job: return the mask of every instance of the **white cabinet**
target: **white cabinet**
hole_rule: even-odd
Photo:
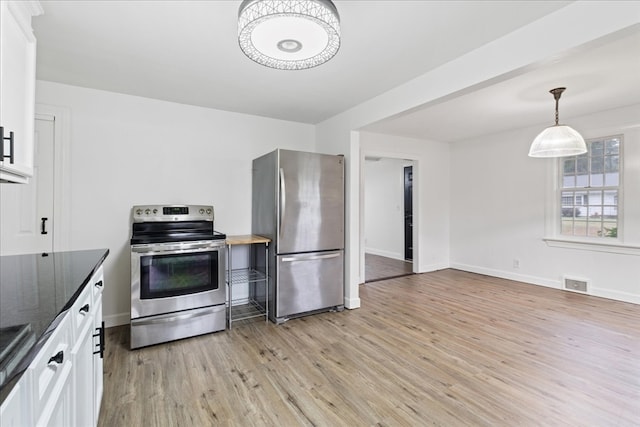
[[[102,319],[102,293],[104,282],[102,265],[93,275],[70,309],[58,316],[56,327],[45,333],[50,335],[34,359],[0,407],[0,426],[38,426],[93,427],[97,426],[103,388],[103,361],[99,351],[104,345],[104,339]]]
[[[39,1],[8,1],[2,0],[0,4],[0,125],[3,135],[0,157],[0,182],[10,182],[25,183],[33,173],[34,155],[34,128],[36,41],[31,26],[31,16],[42,15],[43,11]],[[13,131],[13,144],[9,139]]]
[[[23,406],[25,399],[22,395],[24,388],[18,383],[12,390],[7,397],[0,408],[0,426],[5,427],[20,427],[27,425],[27,421],[23,418],[25,413]]]
[[[102,314],[102,293],[104,286],[104,281],[103,268],[101,267],[94,276],[91,283],[94,293],[93,298],[95,309],[93,331],[94,330],[92,351],[93,355],[93,376],[94,378],[93,387],[94,425],[97,425],[100,411],[103,393],[103,367],[104,335],[104,326]]]
[[[103,363],[99,350],[103,344],[101,340],[104,336],[100,332],[102,328],[102,304],[103,270],[101,266],[92,277],[72,308],[70,314],[74,320],[75,344],[71,354],[74,365],[74,396],[73,400],[75,417],[73,425],[80,427],[97,426],[103,386]]]
[[[71,405],[71,390],[72,360],[71,356],[72,338],[71,319],[65,314],[25,373],[31,380],[31,403],[34,425],[39,426],[53,425],[52,420],[60,420],[65,422],[57,425],[71,425],[72,410]]]
[[[74,346],[71,352],[72,361],[74,366],[73,372],[74,376],[73,382],[74,386],[74,411],[75,419],[73,425],[80,426],[93,426],[93,384],[94,380],[93,365],[93,318],[95,307],[92,301],[92,291],[91,286],[86,286],[81,295],[71,309],[69,313],[74,321]]]

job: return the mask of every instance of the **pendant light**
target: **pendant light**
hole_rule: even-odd
[[[340,25],[338,11],[331,0],[244,0],[240,6],[238,16],[238,39],[241,50],[252,60],[267,67],[285,70],[298,70],[316,67],[331,59],[337,52],[340,46]]]
[[[586,143],[580,134],[572,128],[568,126],[559,124],[559,119],[558,106],[561,95],[567,88],[562,87],[553,89],[549,92],[554,95],[555,103],[555,125],[549,127],[543,130],[534,140],[532,144],[528,155],[531,157],[539,157],[543,158],[552,157],[561,157],[579,155],[587,152]]]

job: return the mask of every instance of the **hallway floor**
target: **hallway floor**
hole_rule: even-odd
[[[365,253],[365,283],[413,274],[413,265],[411,262],[399,260],[372,254]]]

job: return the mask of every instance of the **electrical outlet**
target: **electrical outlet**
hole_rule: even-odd
[[[520,260],[518,259],[514,259],[513,262],[513,268],[518,269],[520,268]]]

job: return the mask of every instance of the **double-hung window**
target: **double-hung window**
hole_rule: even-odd
[[[561,208],[559,213],[560,227],[560,234],[564,236],[575,236],[591,238],[617,238],[619,223],[619,203],[622,186],[621,180],[622,172],[622,155],[623,137],[620,135],[609,137],[587,140],[588,153],[577,156],[565,157],[560,159],[560,172],[559,195]]]

